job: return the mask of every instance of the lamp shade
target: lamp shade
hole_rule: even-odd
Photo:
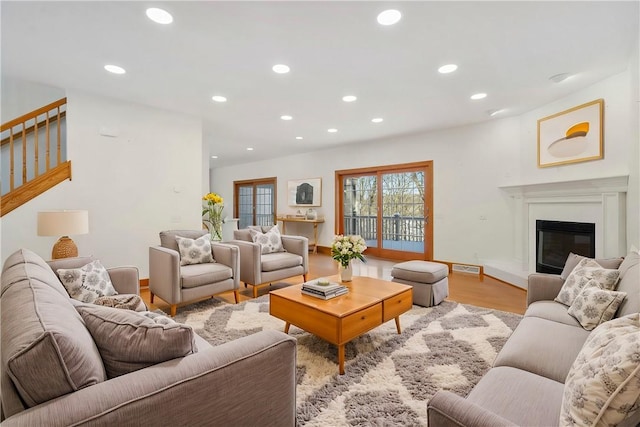
[[[88,210],[60,210],[58,211],[50,211],[38,212],[37,233],[40,236],[63,236],[85,234],[89,233],[88,220]]]

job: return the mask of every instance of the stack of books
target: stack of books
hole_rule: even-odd
[[[324,279],[317,279],[319,280],[304,283],[301,291],[303,294],[327,300],[348,293],[348,287],[336,283],[332,283]]]

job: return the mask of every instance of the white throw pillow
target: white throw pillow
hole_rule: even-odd
[[[178,236],[176,236],[176,241],[178,245],[180,256],[180,264],[183,265],[198,264],[215,262],[212,255],[211,242],[209,235],[205,235],[196,239],[192,239]]]
[[[600,324],[612,319],[621,303],[622,303],[627,294],[624,292],[620,292],[602,289],[596,280],[591,279],[583,288],[568,309],[568,313],[577,319],[585,330],[592,330]]]
[[[620,274],[618,270],[610,269],[605,269],[593,259],[589,258],[582,259],[569,275],[563,285],[555,300],[565,305],[570,306],[578,295],[584,286],[592,279],[596,280],[602,289],[613,290],[617,283]]]
[[[58,269],[57,273],[63,285],[69,294],[71,298],[88,303],[92,303],[100,297],[116,295],[117,293],[111,281],[107,271],[98,260],[96,260],[80,268],[74,269]]]
[[[591,333],[569,371],[565,384],[560,416],[560,425],[572,426],[576,425],[601,426],[613,426],[618,424],[637,410],[640,396],[640,314],[636,313],[624,317],[611,320],[600,325]]]
[[[281,236],[277,225],[271,228],[271,229],[264,233],[252,228],[249,230],[251,235],[252,241],[261,245],[261,253],[266,254],[278,252],[284,252]]]

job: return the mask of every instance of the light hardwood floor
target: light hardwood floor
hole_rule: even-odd
[[[489,308],[523,314],[526,307],[526,291],[487,276],[479,276],[474,274],[453,272],[449,274],[449,295],[448,300]],[[367,263],[354,263],[354,275],[359,275],[390,280],[392,266],[399,261],[391,261],[367,256]],[[327,255],[321,254],[309,254],[310,268],[307,278],[310,279],[337,274],[337,263]],[[148,289],[141,289],[141,298],[154,309],[158,308],[168,313],[170,306],[156,296],[154,304],[150,304],[150,295]],[[240,301],[252,299],[252,290],[250,285],[247,289],[241,284],[240,295]],[[233,304],[234,298],[232,291],[215,296]],[[286,280],[286,283],[293,284],[303,283],[302,275]],[[263,287],[258,289],[260,295],[268,294],[270,287]]]

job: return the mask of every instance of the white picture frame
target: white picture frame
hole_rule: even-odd
[[[310,179],[288,180],[288,205],[298,207],[316,207],[321,206],[322,197],[321,178],[310,178]]]

